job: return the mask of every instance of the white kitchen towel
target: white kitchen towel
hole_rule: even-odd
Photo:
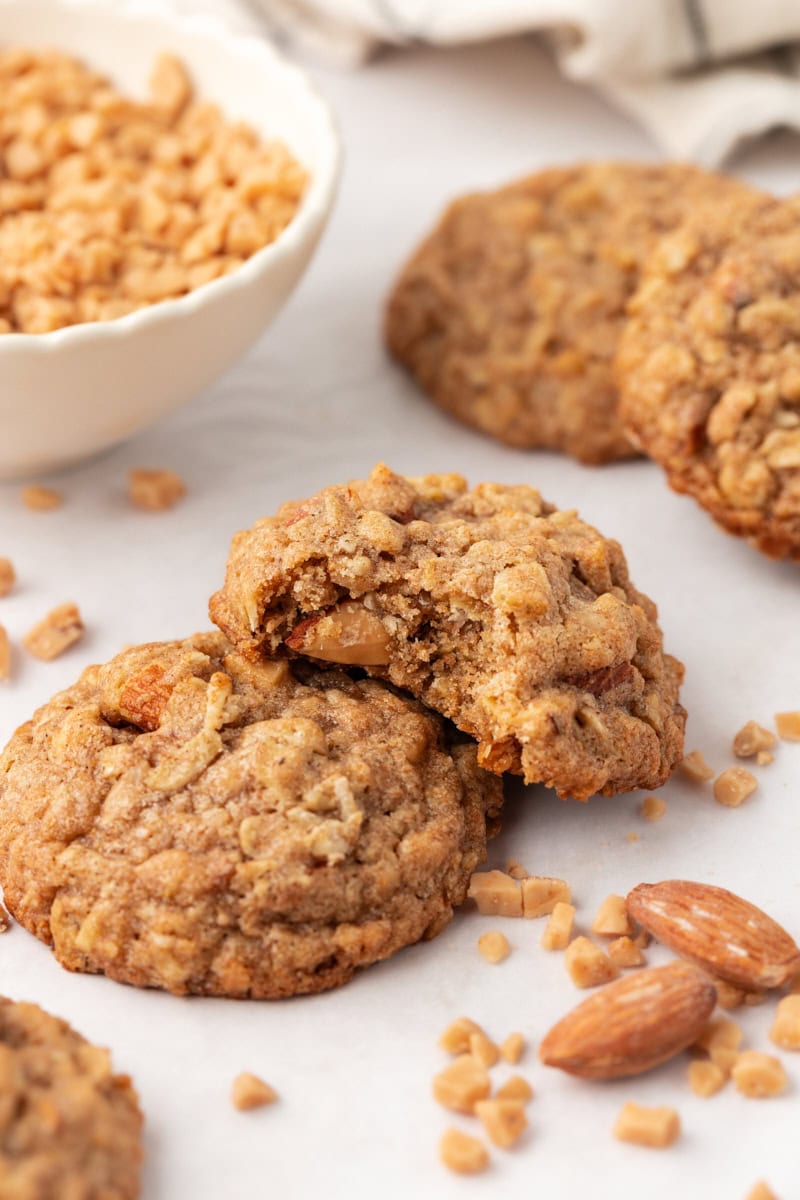
[[[594,84],[639,121],[668,155],[713,165],[723,160],[741,140],[782,124],[800,128],[800,0],[193,0],[177,0],[183,8],[227,10],[237,21],[259,27],[283,44],[346,66],[356,66],[386,45],[409,46],[421,43],[448,45],[517,34],[541,33],[551,42],[563,70],[569,77]]]

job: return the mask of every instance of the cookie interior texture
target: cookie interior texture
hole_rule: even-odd
[[[179,642],[141,646],[124,652],[105,666],[88,668],[76,685],[59,694],[14,735],[0,760],[0,872],[6,904],[19,922],[52,946],[60,963],[73,970],[104,973],[120,981],[181,992],[271,998],[317,991],[343,983],[360,967],[441,930],[465,896],[471,871],[485,858],[487,816],[500,810],[500,782],[477,766],[475,748],[422,706],[382,683],[280,662],[250,662],[215,632]]]
[[[140,1195],[142,1114],[129,1076],[113,1074],[107,1050],[93,1046],[63,1021],[28,1003],[16,1003],[0,996],[0,1195],[7,1200],[133,1200]]]
[[[657,165],[598,163],[545,170],[493,192],[466,195],[453,203],[401,273],[387,304],[386,337],[391,353],[408,368],[436,403],[463,421],[511,445],[560,449],[587,463],[601,463],[637,454],[617,417],[617,393],[612,366],[629,299],[638,284],[641,266],[656,238],[687,216],[727,198],[754,194],[744,183],[682,164]]]
[[[726,530],[744,537],[770,557],[800,558],[800,202],[751,198],[723,207],[703,221],[692,221],[661,242],[652,255],[640,289],[631,304],[631,319],[618,351],[617,369],[621,390],[621,415],[644,450],[664,467],[672,487],[693,496]]]
[[[531,487],[482,484],[470,492],[460,475],[404,478],[379,465],[367,480],[329,488],[309,500],[289,505],[234,538],[224,588],[211,599],[211,617],[243,651],[253,656],[289,651],[324,661],[354,664],[409,691],[479,741],[479,761],[491,770],[516,772],[579,799],[663,783],[681,756],[685,714],[677,699],[683,666],[664,652],[654,604],[631,585],[622,548],[569,512],[558,512]]]

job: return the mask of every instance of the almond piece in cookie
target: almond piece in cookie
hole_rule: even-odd
[[[540,1047],[541,1062],[584,1078],[609,1079],[640,1074],[664,1062],[695,1042],[705,1027],[716,1001],[714,987],[703,973],[688,964],[677,962],[666,966],[645,969],[602,988],[570,1012],[547,1034]]]
[[[289,648],[305,655],[324,661],[353,666],[386,666],[389,661],[389,635],[381,619],[359,603],[345,602],[330,611],[300,622],[285,641]]]
[[[684,669],[664,652],[654,604],[632,586],[622,549],[569,511],[559,512],[530,487],[484,483],[471,490],[459,475],[402,477],[380,464],[367,479],[329,488],[302,502],[293,502],[234,538],[224,587],[211,599],[211,616],[242,652],[252,657],[286,654],[361,668],[404,689],[478,740],[480,765],[499,774],[508,770],[577,798],[661,786],[681,757],[685,715],[677,696]]]
[[[672,880],[654,884],[641,884],[628,894],[626,901],[630,916],[677,954],[714,975],[746,990],[760,990],[780,987],[800,972],[800,949],[788,933],[759,908],[723,888],[689,881]]]

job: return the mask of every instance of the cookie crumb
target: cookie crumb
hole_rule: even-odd
[[[580,936],[571,942],[565,952],[565,964],[573,982],[579,988],[594,987],[612,980],[618,976],[618,969],[606,954],[586,937]]]
[[[776,728],[781,739],[791,741],[800,741],[800,710],[777,713],[775,716]]]
[[[84,626],[77,606],[72,603],[65,603],[52,610],[23,637],[22,641],[29,653],[43,661],[49,661],[58,657],[83,638]]]
[[[487,1070],[470,1054],[465,1054],[458,1057],[449,1065],[434,1076],[432,1087],[434,1099],[444,1107],[452,1110],[469,1114],[474,1113],[476,1103],[487,1098],[491,1090],[491,1081]]]
[[[497,964],[505,960],[509,955],[511,951],[510,943],[502,932],[494,930],[483,934],[479,937],[477,944],[480,953],[486,961],[492,964]]]
[[[575,909],[573,905],[559,901],[555,905],[541,938],[540,944],[544,949],[553,951],[566,949],[572,937],[574,925]]]
[[[524,879],[521,884],[523,912],[525,918],[535,918],[552,913],[556,904],[560,902],[569,904],[571,900],[571,890],[568,884],[562,879],[538,876],[531,876]]]
[[[697,1048],[705,1050],[711,1061],[728,1075],[738,1057],[743,1037],[742,1029],[737,1023],[726,1017],[715,1017],[708,1024],[695,1044]]]
[[[613,937],[630,936],[634,931],[628,916],[624,898],[616,894],[609,894],[601,905],[592,924],[592,932],[599,935]]]
[[[11,919],[9,914],[5,908],[0,904],[0,934],[7,932],[11,924]]]
[[[525,867],[515,859],[509,859],[506,869],[507,873],[513,878],[517,880],[521,880],[527,878],[529,873]]]
[[[800,994],[792,994],[782,998],[779,1002],[769,1036],[776,1045],[788,1050],[800,1050]]]
[[[469,1054],[486,1069],[494,1066],[499,1061],[500,1055],[499,1048],[486,1034],[482,1029],[471,1034],[469,1040]]]
[[[737,767],[731,767],[721,773],[716,779],[713,786],[713,794],[717,802],[726,807],[738,807],[757,790],[758,784],[754,775],[745,768]]]
[[[763,1181],[758,1181],[748,1194],[745,1200],[778,1200],[778,1198],[769,1186]]]
[[[630,936],[621,936],[612,941],[608,946],[607,951],[609,957],[617,968],[633,968],[643,965],[646,960],[640,948]]]
[[[11,662],[11,649],[8,634],[4,626],[0,625],[0,682],[4,682],[8,680],[10,676]]]
[[[495,1099],[513,1100],[523,1104],[527,1103],[532,1099],[534,1094],[533,1089],[526,1079],[520,1075],[516,1074],[511,1076],[495,1093]]]
[[[630,831],[627,835],[627,841],[632,844],[637,843],[640,839],[640,834],[634,831]]]
[[[172,470],[140,468],[131,468],[128,474],[128,494],[130,502],[135,506],[148,511],[162,511],[173,507],[186,493],[186,486],[181,477]]]
[[[6,557],[0,557],[0,597],[6,597],[12,590],[16,581],[16,574],[11,560]]]
[[[479,1025],[467,1017],[459,1017],[452,1022],[442,1034],[438,1040],[438,1045],[448,1053],[452,1055],[462,1055],[469,1053],[469,1040],[473,1033],[483,1032]]]
[[[673,1144],[680,1134],[681,1128],[679,1115],[675,1109],[667,1106],[653,1107],[644,1107],[628,1101],[620,1112],[614,1127],[614,1136],[619,1140],[651,1148],[666,1148]]]
[[[742,1006],[745,998],[745,993],[744,989],[739,988],[727,981],[715,978],[713,981],[717,992],[717,1002],[720,1007],[727,1010],[733,1010]]]
[[[648,796],[642,802],[640,806],[640,812],[643,818],[648,821],[653,822],[659,821],[665,814],[667,810],[667,805],[666,801],[659,797],[653,796]]]
[[[750,758],[771,750],[776,745],[777,739],[774,733],[751,720],[746,723],[736,734],[733,741],[733,753],[740,758]]]
[[[773,1056],[750,1050],[739,1054],[732,1068],[731,1075],[736,1089],[749,1098],[770,1098],[778,1095],[785,1091],[788,1085],[786,1073],[779,1059]]]
[[[483,1172],[489,1165],[490,1160],[488,1152],[480,1140],[452,1127],[446,1130],[439,1141],[439,1153],[441,1162],[450,1170],[459,1174],[475,1174]]]
[[[513,1032],[506,1037],[499,1047],[501,1059],[510,1064],[515,1065],[520,1061],[525,1048],[525,1040],[522,1034],[518,1032]]]
[[[526,1128],[528,1123],[523,1103],[518,1100],[496,1098],[479,1101],[475,1106],[475,1112],[482,1123],[491,1142],[499,1148],[508,1149],[517,1141]]]
[[[714,1062],[709,1060],[696,1060],[690,1064],[688,1072],[689,1085],[694,1094],[702,1098],[708,1098],[715,1094],[725,1085],[727,1078],[726,1072]]]
[[[512,917],[521,917],[523,909],[522,892],[519,883],[500,870],[473,873],[470,880],[468,894],[475,902],[481,915],[498,915]]]
[[[277,1093],[272,1087],[257,1076],[249,1072],[243,1072],[236,1076],[233,1082],[231,1092],[232,1103],[237,1110],[244,1111],[262,1107],[274,1103],[277,1099]]]
[[[54,489],[38,485],[29,485],[22,489],[21,496],[23,504],[32,511],[49,511],[59,508],[63,503],[63,495]]]
[[[696,782],[705,782],[711,780],[714,776],[714,770],[708,765],[701,751],[695,750],[686,755],[678,765],[678,767],[686,777]]]

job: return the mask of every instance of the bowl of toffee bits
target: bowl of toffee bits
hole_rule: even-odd
[[[314,251],[334,201],[339,165],[339,142],[330,111],[303,74],[260,39],[235,36],[213,22],[78,0],[4,0],[0,62],[0,424],[0,479],[66,467],[137,432],[209,385],[266,330],[299,280]]]

